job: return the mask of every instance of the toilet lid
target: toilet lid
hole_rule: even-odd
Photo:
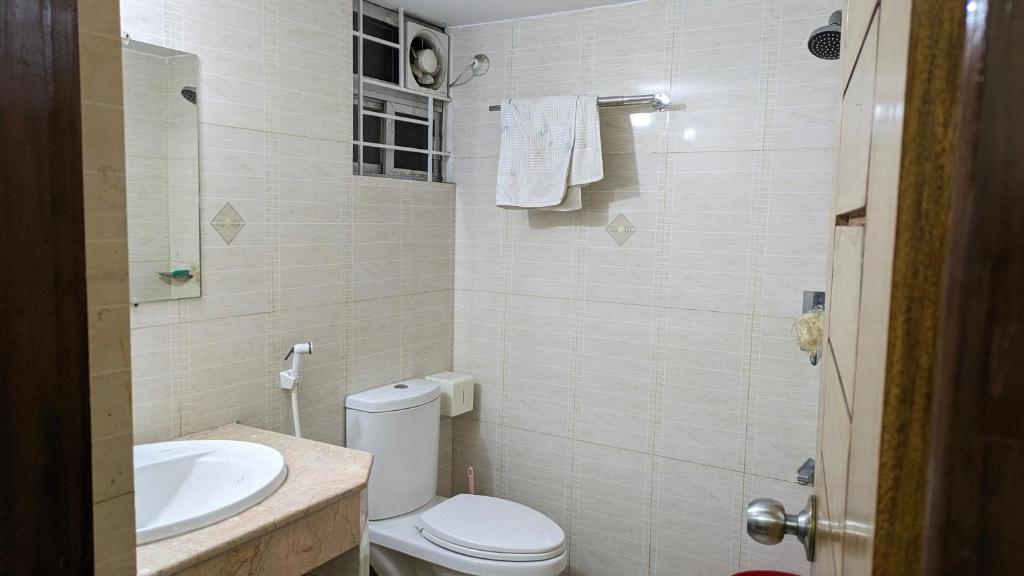
[[[460,494],[424,512],[417,520],[417,526],[428,540],[455,552],[485,558],[515,560],[517,555],[526,555],[520,560],[538,560],[552,558],[562,553],[564,541],[564,532],[557,524],[542,514],[526,506],[506,500],[484,496]]]

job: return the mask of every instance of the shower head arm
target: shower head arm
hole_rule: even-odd
[[[462,85],[470,81],[473,77],[485,75],[489,68],[489,58],[484,54],[475,54],[471,61],[449,85],[449,88]],[[462,79],[466,72],[472,70],[472,75],[464,81]]]

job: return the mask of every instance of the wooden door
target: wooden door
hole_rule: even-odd
[[[818,448],[815,493],[818,505],[817,538],[813,575],[920,574],[926,464],[929,395],[933,385],[935,349],[956,126],[955,107],[962,41],[963,3],[884,0],[847,0],[844,7],[840,126],[830,250],[826,329],[820,391]]]
[[[866,313],[879,304],[872,293],[865,294],[864,276],[878,274],[879,270],[865,270],[865,246],[868,234],[867,220],[868,184],[872,149],[873,117],[881,6],[874,2],[851,0],[845,4],[841,58],[841,83],[840,127],[835,178],[827,295],[826,337],[823,345],[819,401],[818,444],[815,490],[818,507],[816,547],[812,573],[816,575],[830,576],[844,573],[844,562],[855,563],[864,546],[854,547],[851,536],[851,552],[845,553],[848,498],[856,500],[873,487],[868,485],[850,485],[855,413],[862,430],[869,419],[874,426],[879,420],[872,407],[862,400],[869,395],[877,395],[877,383],[868,373],[873,366],[858,366],[878,351],[868,342],[859,347],[862,299]],[[880,227],[871,226],[871,245],[878,245]],[[868,440],[862,432],[855,441],[864,442]],[[865,524],[873,523],[874,518],[862,518]],[[870,265],[875,267],[879,263],[872,257]],[[866,321],[864,331],[873,328]]]

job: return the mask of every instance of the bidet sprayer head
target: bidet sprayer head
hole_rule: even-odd
[[[292,364],[291,369],[280,372],[281,387],[288,390],[292,390],[297,386],[302,362],[302,357],[308,354],[312,354],[313,346],[311,342],[296,343],[289,351],[285,357],[285,361],[292,357]]]
[[[294,345],[289,351],[285,358],[285,362],[294,355],[292,362],[292,366],[289,372],[296,383],[299,376],[299,371],[301,367],[303,355],[312,354],[313,350],[312,342],[302,342]]]
[[[289,351],[284,359],[287,360],[294,354],[313,354],[313,346],[312,342],[304,342],[295,344]]]

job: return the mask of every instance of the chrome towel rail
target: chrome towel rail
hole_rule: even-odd
[[[597,103],[599,107],[650,104],[657,111],[661,111],[666,109],[670,106],[671,101],[668,95],[661,93],[655,94],[605,97],[599,97]],[[501,105],[489,105],[489,111],[500,111]]]

